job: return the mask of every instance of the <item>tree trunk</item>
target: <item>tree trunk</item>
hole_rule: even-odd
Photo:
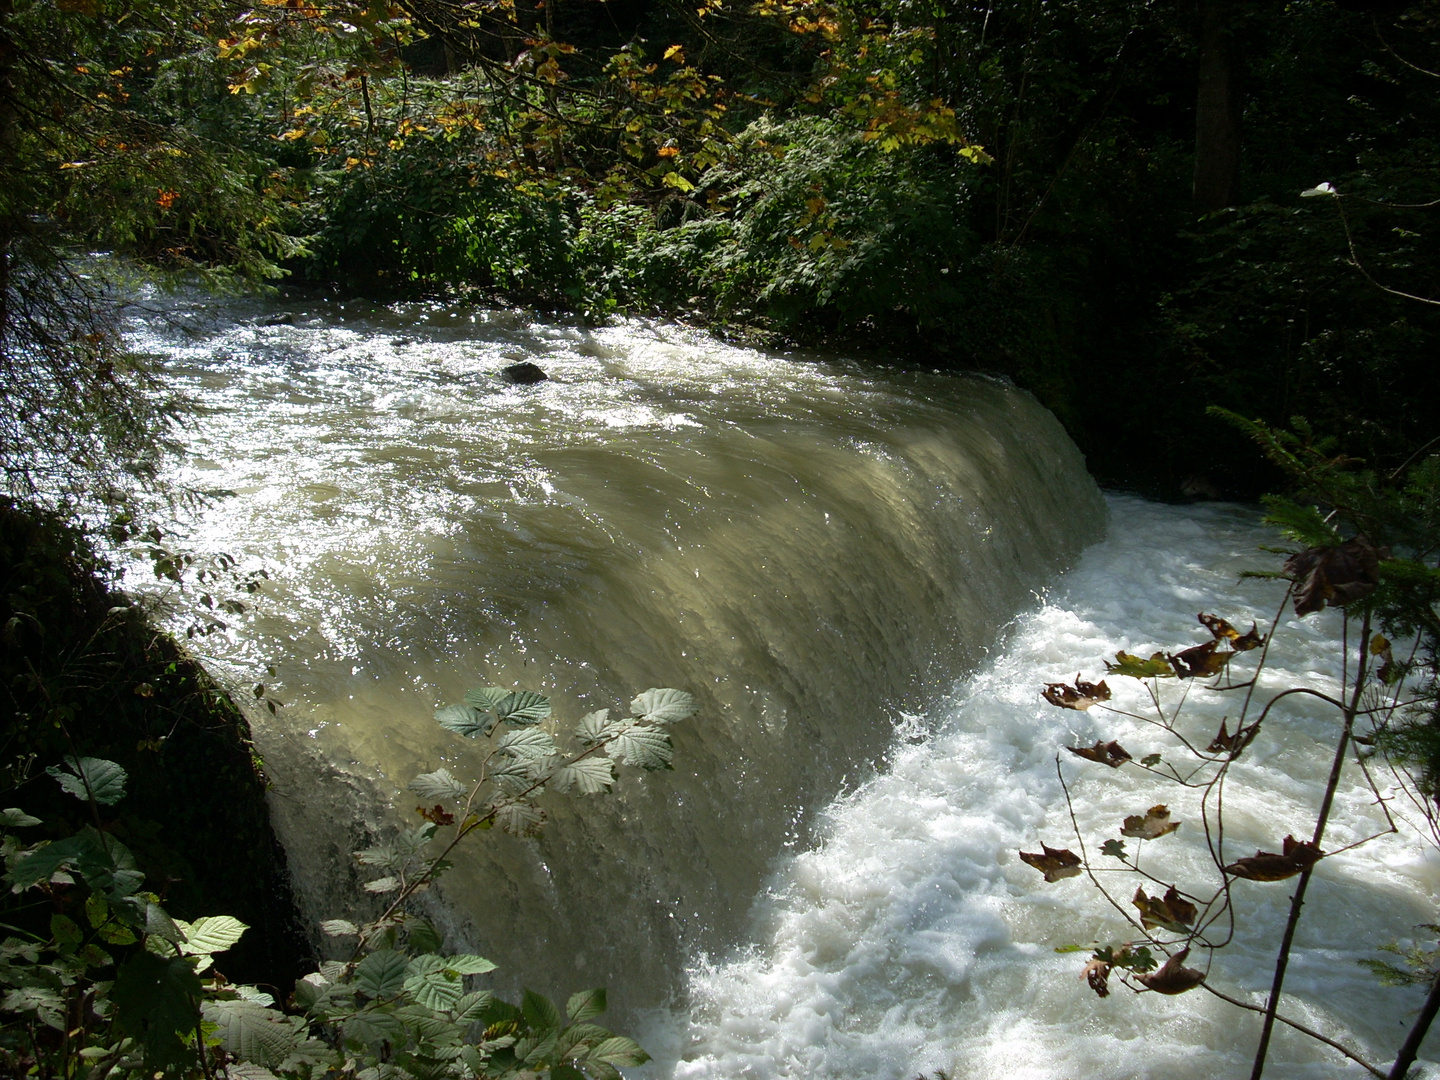
[[[1238,201],[1239,189],[1242,115],[1242,99],[1240,89],[1241,63],[1234,31],[1234,5],[1232,0],[1198,0],[1199,58],[1193,200],[1197,212],[1206,213],[1234,205]]]

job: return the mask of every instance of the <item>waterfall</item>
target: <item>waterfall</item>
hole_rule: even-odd
[[[433,723],[433,708],[486,683],[544,691],[569,721],[653,685],[690,690],[701,711],[675,731],[675,771],[625,778],[609,798],[547,799],[551,820],[538,840],[485,834],[428,900],[453,943],[480,950],[501,965],[501,976],[558,994],[607,983],[621,1013],[685,1001],[687,963],[743,940],[755,898],[779,858],[812,844],[817,810],[872,779],[958,675],[982,662],[1017,614],[1103,529],[1104,507],[1080,457],[1055,420],[1026,394],[996,379],[881,370],[841,360],[769,355],[641,321],[598,330],[540,324],[511,312],[316,304],[275,320],[259,301],[156,300],[130,327],[135,347],[159,355],[202,410],[174,479],[193,488],[226,492],[189,522],[190,542],[270,575],[249,609],[204,647],[240,681],[263,681],[286,708],[256,715],[255,742],[274,784],[272,807],[308,915],[318,920],[357,908],[355,848],[414,816],[408,780],[442,764],[460,777],[476,764],[475,749]],[[520,360],[540,366],[548,380],[515,386],[499,374]]]

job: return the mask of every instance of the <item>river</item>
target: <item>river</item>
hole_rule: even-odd
[[[1038,698],[1043,683],[1101,674],[1101,657],[1200,642],[1196,611],[1267,622],[1279,600],[1274,583],[1236,580],[1269,538],[1248,508],[1164,506],[1098,492],[1057,423],[1027,396],[996,380],[877,369],[832,358],[770,356],[644,321],[589,331],[505,311],[150,297],[129,327],[136,348],[158,355],[201,410],[173,479],[218,495],[186,521],[187,542],[269,574],[263,590],[199,647],[240,686],[260,681],[285,707],[256,717],[256,744],[274,781],[272,808],[308,918],[354,912],[359,871],[349,853],[405,818],[409,777],[443,764],[460,774],[474,753],[433,724],[432,709],[483,683],[545,690],[568,718],[665,684],[695,692],[702,711],[676,732],[675,772],[625,778],[608,799],[550,802],[547,831],[536,841],[487,836],[427,901],[452,945],[479,949],[501,964],[501,987],[525,983],[558,995],[608,982],[617,1019],[656,1055],[645,1074],[669,1077],[1199,1077],[1242,1073],[1257,1024],[1210,996],[1093,995],[1077,977],[1083,960],[1054,946],[1122,936],[1115,913],[1082,877],[1046,885],[1016,852],[1075,845],[1054,759],[1061,747],[1114,738],[1149,751],[1155,732],[1121,716],[1054,710]],[[1292,968],[1287,1011],[1383,1061],[1399,1041],[1416,993],[1382,988],[1355,961],[1433,917],[1440,861],[1410,833],[1384,837],[1321,864]],[[1296,708],[1248,751],[1229,790],[1230,842],[1238,855],[1310,831],[1333,718]],[[1204,840],[1183,792],[1066,757],[1078,824],[1089,837],[1161,800],[1188,824],[1170,838],[1180,873],[1197,873]],[[1215,959],[1214,982],[1253,1000],[1267,980],[1287,887],[1273,884],[1236,894],[1242,932]],[[1336,618],[1283,619],[1265,685],[1336,684]],[[1274,1049],[1273,1076],[1336,1076],[1337,1055],[1285,1033]],[[1348,772],[1330,835],[1358,839],[1377,830],[1373,796]],[[525,360],[550,375],[533,387],[505,383],[500,370]],[[1195,724],[1213,729],[1222,707],[1195,694]],[[1134,707],[1140,684],[1115,688]]]

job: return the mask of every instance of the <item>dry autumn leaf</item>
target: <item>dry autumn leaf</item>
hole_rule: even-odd
[[[1236,652],[1253,650],[1263,644],[1265,640],[1264,636],[1259,634],[1257,625],[1253,623],[1250,631],[1242,635],[1226,620],[1217,616],[1200,612],[1198,619],[1212,634],[1217,641],[1226,640]]]
[[[1131,760],[1131,755],[1116,741],[1105,742],[1097,740],[1096,744],[1092,747],[1065,747],[1068,751],[1080,757],[1101,763],[1113,768],[1118,768],[1126,761]]]
[[[1312,548],[1291,556],[1284,565],[1283,572],[1296,583],[1293,601],[1295,612],[1301,616],[1320,610],[1327,605],[1342,606],[1369,595],[1378,586],[1378,562],[1390,557],[1389,547],[1376,548],[1363,534],[1358,536],[1335,547]]]
[[[1178,934],[1186,934],[1198,916],[1198,908],[1178,894],[1174,887],[1170,886],[1163,897],[1150,897],[1145,894],[1142,887],[1138,887],[1132,902],[1139,909],[1142,925],[1147,930],[1159,927]]]
[[[1086,682],[1077,675],[1074,687],[1063,683],[1048,683],[1041,694],[1049,703],[1058,707],[1084,711],[1096,704],[1110,699],[1111,693],[1105,682],[1094,683]]]
[[[1145,840],[1155,839],[1173,832],[1178,828],[1180,821],[1170,821],[1170,813],[1167,807],[1162,804],[1151,807],[1144,815],[1133,815],[1125,817],[1121,830],[1122,835]]]
[[[1198,970],[1182,966],[1190,950],[1186,947],[1167,959],[1164,965],[1154,972],[1135,976],[1137,981],[1151,990],[1166,995],[1175,995],[1183,993],[1196,987],[1204,980],[1204,974]]]
[[[1081,974],[1081,978],[1085,979],[1090,987],[1099,997],[1103,998],[1109,996],[1108,978],[1111,968],[1110,964],[1097,958],[1092,958],[1084,967]]]
[[[1019,852],[1022,861],[1042,872],[1047,882],[1055,882],[1064,878],[1079,876],[1081,872],[1081,859],[1068,849],[1052,849],[1042,843],[1042,854]]]
[[[1205,750],[1209,753],[1228,753],[1235,757],[1253,740],[1258,732],[1258,723],[1238,728],[1234,734],[1229,733],[1226,720],[1222,719],[1220,730]]]
[[[1167,657],[1179,678],[1209,677],[1220,673],[1234,653],[1230,650],[1217,650],[1218,641],[1210,641]]]
[[[1312,841],[1296,841],[1293,836],[1287,835],[1284,840],[1281,854],[1258,851],[1255,856],[1243,858],[1224,868],[1226,873],[1238,878],[1267,882],[1284,880],[1294,876],[1314,865],[1324,854]]]

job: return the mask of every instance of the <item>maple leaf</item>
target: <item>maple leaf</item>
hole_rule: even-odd
[[[1122,651],[1116,652],[1116,663],[1106,662],[1107,673],[1125,675],[1135,678],[1160,677],[1172,677],[1174,673],[1162,652],[1153,653],[1148,660]]]
[[[1228,661],[1234,654],[1232,650],[1217,651],[1218,641],[1213,640],[1166,657],[1180,678],[1206,677],[1220,673]]]
[[[1312,548],[1291,556],[1282,569],[1296,584],[1293,601],[1296,614],[1302,616],[1323,609],[1326,605],[1342,606],[1370,595],[1378,585],[1378,563],[1390,557],[1389,547],[1376,548],[1363,534],[1336,546]]]
[[[1164,804],[1151,807],[1144,815],[1133,815],[1125,817],[1121,830],[1122,835],[1145,840],[1155,839],[1173,832],[1178,828],[1180,821],[1170,821],[1170,812]]]
[[[1116,741],[1105,742],[1098,740],[1093,747],[1065,747],[1068,751],[1082,758],[1104,764],[1112,768],[1118,768],[1126,761],[1131,760],[1131,755]]]
[[[1084,681],[1077,675],[1074,687],[1060,682],[1047,684],[1041,695],[1051,704],[1058,707],[1084,711],[1096,704],[1110,699],[1111,693],[1106,683],[1102,681],[1097,684]]]
[[[1264,643],[1265,637],[1259,634],[1257,625],[1253,623],[1250,631],[1242,635],[1226,620],[1214,615],[1200,613],[1197,618],[1212,634],[1217,641],[1227,640],[1235,651],[1248,651],[1258,647]]]
[[[1198,909],[1179,894],[1171,885],[1163,897],[1150,897],[1145,894],[1142,887],[1138,887],[1132,902],[1139,910],[1143,928],[1150,929],[1160,927],[1179,934],[1187,933],[1198,915]]]
[[[1170,957],[1166,961],[1159,969],[1151,973],[1137,975],[1136,979],[1150,990],[1167,995],[1177,995],[1197,987],[1204,979],[1204,974],[1198,970],[1182,966],[1190,950],[1186,947]]]
[[[1064,878],[1079,876],[1081,872],[1081,859],[1068,849],[1052,849],[1042,843],[1042,854],[1019,852],[1021,860],[1042,872],[1047,882],[1055,882]]]
[[[1325,854],[1311,841],[1296,841],[1292,835],[1286,835],[1281,854],[1262,851],[1257,851],[1255,856],[1243,858],[1224,868],[1225,872],[1239,878],[1267,882],[1284,880],[1294,876],[1314,865]]]
[[[446,811],[442,805],[436,804],[433,808],[417,807],[417,812],[426,820],[438,826],[447,826],[453,824],[455,819],[454,815]]]
[[[1222,724],[1216,736],[1206,748],[1208,753],[1228,753],[1235,757],[1253,740],[1258,732],[1258,722],[1244,727],[1239,727],[1233,735],[1228,732],[1226,720],[1222,718]]]

